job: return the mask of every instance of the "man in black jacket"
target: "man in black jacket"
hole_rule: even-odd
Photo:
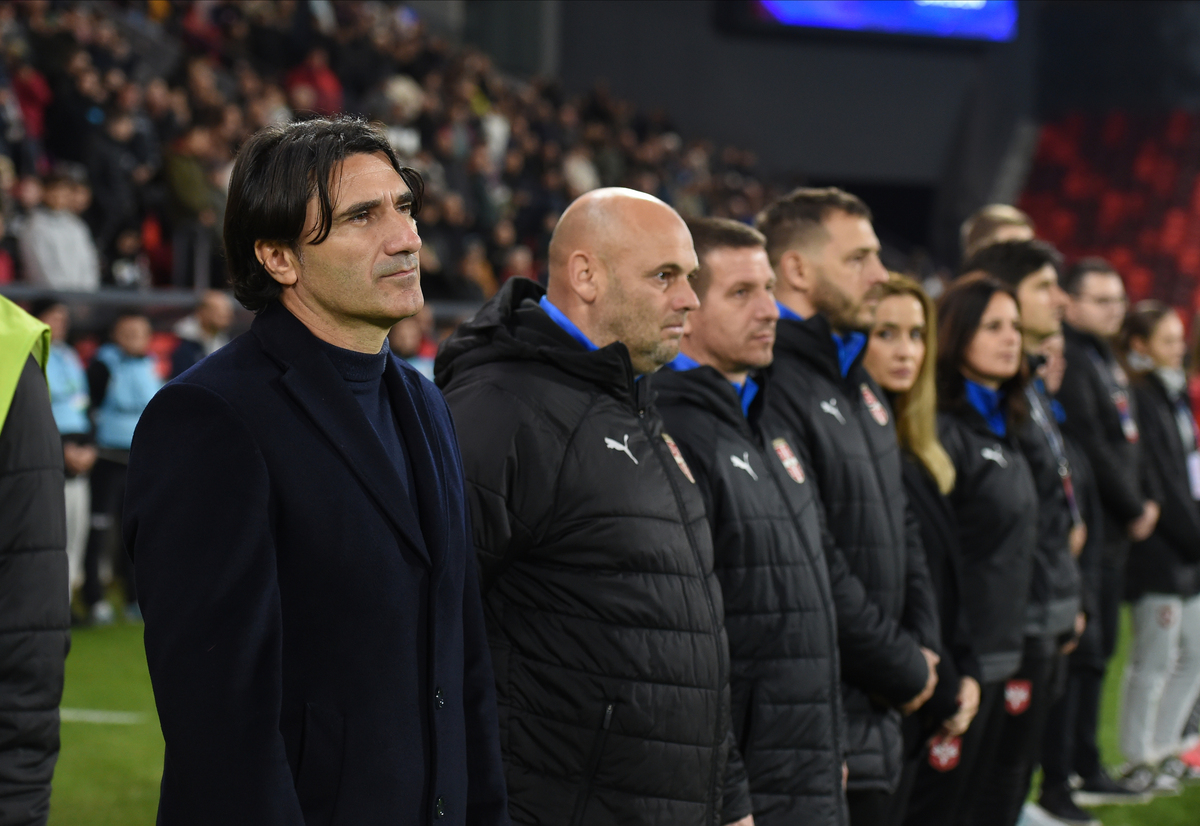
[[[1126,802],[1139,796],[1110,779],[1102,767],[1095,737],[1106,661],[1113,655],[1118,632],[1119,608],[1124,589],[1124,570],[1131,543],[1151,536],[1160,510],[1143,478],[1135,407],[1126,376],[1116,359],[1108,342],[1120,329],[1127,303],[1123,283],[1118,273],[1103,259],[1083,259],[1069,270],[1062,282],[1068,298],[1063,327],[1067,368],[1058,398],[1067,415],[1063,431],[1081,447],[1090,463],[1104,514],[1104,541],[1096,622],[1100,635],[1100,656],[1089,668],[1078,658],[1073,659],[1070,692],[1075,693],[1078,714],[1075,725],[1074,769],[1085,781],[1075,798],[1080,805]]]
[[[907,509],[902,479],[901,457],[891,413],[880,389],[861,365],[871,313],[864,299],[872,286],[887,279],[867,206],[857,197],[836,189],[798,189],[766,209],[757,219],[777,279],[776,291],[781,313],[771,372],[774,391],[766,400],[765,421],[792,430],[804,465],[812,469],[825,506],[830,531],[853,571],[882,612],[911,631],[907,647],[900,653],[910,665],[889,674],[895,681],[891,698],[907,692],[912,701],[900,708],[911,713],[929,696],[935,683],[940,635],[937,610],[921,544],[919,527]],[[842,648],[843,700],[849,724],[847,748],[851,821],[857,826],[886,822],[901,772],[902,742],[898,709],[852,678],[856,655]],[[923,654],[926,662],[922,683],[910,682]]]
[[[1024,644],[1021,668],[1007,683],[1005,710],[997,753],[997,770],[985,779],[975,810],[975,823],[1011,826],[1017,822],[1037,762],[1048,713],[1054,701],[1064,649],[1073,646],[1084,631],[1080,571],[1075,560],[1086,541],[1086,528],[1076,500],[1066,448],[1045,383],[1040,376],[1024,388],[1030,415],[1016,437],[1031,470],[1038,494],[1037,543],[1034,550],[1030,592],[1025,615]],[[981,248],[962,266],[965,278],[977,273],[998,279],[1015,289],[1020,307],[1023,347],[1031,370],[1035,372],[1045,363],[1044,345],[1059,334],[1066,297],[1058,284],[1059,255],[1051,246],[1036,240],[1007,240]]]
[[[0,616],[0,821],[15,826],[39,826],[47,822],[52,777],[59,751],[59,710],[69,635],[63,454],[43,372],[50,350],[50,329],[0,296],[0,566],[4,608]]]
[[[761,417],[767,379],[761,370],[771,363],[778,311],[773,294],[775,278],[758,231],[727,219],[700,219],[688,223],[701,264],[694,282],[702,309],[690,315],[681,353],[655,381],[664,421],[684,453],[706,503],[713,532],[717,574],[722,584],[732,663],[733,720],[741,757],[749,779],[756,824],[847,824],[841,767],[844,730],[839,687],[838,642],[859,652],[856,679],[871,682],[885,695],[895,682],[894,671],[905,668],[906,633],[870,601],[825,532],[820,502],[811,477],[793,450],[794,437],[783,427],[763,428]],[[924,658],[916,657],[913,683],[926,678]]]
[[[675,211],[651,196],[623,189],[599,189],[580,197],[562,214],[549,247],[549,290],[515,277],[443,346],[435,370],[455,417],[468,479],[488,630],[496,671],[501,734],[512,819],[519,824],[661,824],[707,826],[751,821],[748,789],[731,752],[728,646],[704,503],[690,467],[651,404],[650,375],[677,355],[687,313],[699,305],[688,279],[698,265],[688,230]]]
[[[387,331],[421,308],[416,221],[423,185],[417,172],[401,166],[382,133],[361,121],[347,118],[280,124],[262,130],[243,145],[233,170],[224,236],[235,296],[257,315],[250,330],[158,392],[139,420],[130,453],[124,527],[145,619],[147,659],[166,745],[158,823],[305,826],[332,824],[508,824],[496,719],[494,685],[469,534],[465,484],[449,411],[436,387],[387,350]]]

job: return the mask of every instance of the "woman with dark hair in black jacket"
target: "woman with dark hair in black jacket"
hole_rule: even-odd
[[[1120,746],[1131,766],[1127,779],[1138,789],[1175,789],[1178,778],[1190,769],[1176,758],[1182,750],[1182,731],[1200,690],[1200,504],[1200,456],[1197,452],[1196,426],[1188,405],[1183,359],[1186,348],[1183,325],[1176,311],[1158,301],[1144,301],[1135,306],[1125,320],[1121,338],[1131,370],[1137,377],[1133,384],[1145,468],[1160,491],[1161,514],[1152,536],[1132,547],[1126,571],[1126,596],[1132,603],[1133,644],[1125,674],[1121,713]]]
[[[939,304],[938,368],[938,435],[955,468],[955,486],[948,496],[957,526],[959,557],[956,573],[960,609],[956,624],[964,635],[969,654],[963,658],[963,672],[980,683],[981,695],[977,716],[962,737],[941,733],[931,739],[927,760],[920,764],[905,822],[911,826],[968,822],[984,781],[992,771],[1004,707],[1020,698],[1009,697],[1007,682],[1018,670],[1022,657],[1024,621],[1036,534],[1037,493],[1031,471],[1016,442],[1016,432],[1025,416],[1022,342],[1018,302],[1011,288],[991,278],[967,278],[953,285]]]

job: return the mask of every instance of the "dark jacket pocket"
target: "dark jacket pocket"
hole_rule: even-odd
[[[308,825],[331,823],[335,812],[343,767],[345,722],[342,713],[320,704],[306,702],[296,783],[297,794]]]
[[[581,784],[572,819],[572,826],[580,826],[583,822],[584,815],[594,779],[598,769],[611,724],[614,708],[614,703],[608,703],[604,709],[600,727],[594,737],[583,780]]]

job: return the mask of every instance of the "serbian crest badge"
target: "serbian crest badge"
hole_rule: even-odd
[[[795,482],[803,484],[805,480],[802,466],[784,438],[777,438],[772,441],[772,445],[783,466],[789,475]]]
[[[695,484],[695,480],[677,444],[670,435],[664,432],[662,437],[677,465],[685,476],[691,483]]]
[[[865,382],[860,387],[863,398],[871,415],[879,425],[883,426],[887,424],[889,420],[888,414],[886,409]]]
[[[944,737],[939,735],[930,740],[928,761],[930,766],[938,772],[949,772],[958,766],[961,755],[961,737]]]
[[[1005,707],[1008,714],[1014,716],[1018,716],[1024,713],[1029,707],[1032,697],[1032,685],[1030,680],[1024,679],[1010,679],[1005,686]]]

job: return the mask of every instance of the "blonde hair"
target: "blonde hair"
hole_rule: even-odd
[[[956,476],[954,465],[938,438],[936,423],[937,404],[936,389],[937,338],[936,313],[932,300],[915,280],[896,273],[891,273],[889,280],[874,288],[875,296],[881,301],[889,297],[911,296],[921,304],[925,318],[923,337],[925,348],[925,355],[913,386],[907,391],[895,397],[894,404],[898,441],[902,447],[917,458],[933,477],[943,495],[947,494],[954,488]]]

